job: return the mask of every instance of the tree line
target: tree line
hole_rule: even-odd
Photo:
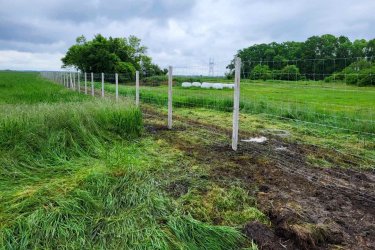
[[[143,46],[140,39],[134,36],[130,36],[127,38],[107,38],[98,33],[93,39],[88,41],[84,36],[79,36],[76,40],[76,44],[75,44],[69,48],[65,56],[61,59],[63,63],[63,68],[72,67],[83,72],[93,72],[98,73],[102,72],[109,73],[120,73],[124,77],[130,79],[135,78],[135,72],[139,71],[141,76],[145,76],[162,75],[167,73],[167,69],[162,69],[157,65],[153,63],[151,58],[147,54],[147,47]]]
[[[292,41],[280,43],[273,42],[268,44],[258,44],[239,50],[236,55],[242,59],[242,77],[249,78],[265,79],[270,77],[277,78],[284,80],[296,80],[301,77],[311,80],[322,80],[331,75],[342,71],[354,63],[358,63],[358,61],[363,61],[374,62],[375,56],[375,39],[370,40],[360,39],[352,41],[347,36],[341,36],[337,37],[333,35],[328,34],[320,36],[313,36],[302,42],[296,42]],[[233,73],[234,65],[234,60],[227,68]]]

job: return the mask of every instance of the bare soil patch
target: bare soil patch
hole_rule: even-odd
[[[355,170],[357,159],[332,151],[312,146],[288,142],[284,138],[271,135],[264,135],[270,138],[265,144],[241,142],[237,152],[232,151],[229,145],[213,139],[212,132],[216,131],[229,135],[231,131],[215,126],[211,126],[196,121],[183,119],[187,127],[179,127],[172,131],[161,129],[162,125],[153,126],[153,122],[148,124],[148,129],[154,136],[167,141],[175,147],[194,157],[196,161],[212,166],[209,178],[223,185],[229,185],[234,181],[241,181],[252,193],[256,188],[256,195],[259,208],[268,215],[272,223],[271,227],[252,222],[245,225],[243,231],[249,238],[254,239],[261,249],[334,249],[338,247],[345,249],[375,249],[375,174],[370,171]],[[206,130],[207,136],[206,141],[211,139],[211,143],[195,143],[189,140],[189,135],[182,137],[177,134],[181,131],[188,133],[194,133],[192,127]],[[338,167],[326,168],[313,167],[307,160],[306,154],[320,155],[327,158]],[[169,187],[178,193],[186,191],[186,183],[175,183]],[[164,116],[147,110],[149,118],[156,120]],[[349,165],[353,168],[345,169],[340,167]],[[276,150],[281,147],[288,150]]]

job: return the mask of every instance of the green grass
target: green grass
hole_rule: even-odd
[[[72,102],[79,102],[87,99],[87,97],[83,95],[79,95],[78,93],[74,93],[55,84],[51,84],[51,82],[39,76],[39,73],[33,72],[26,72],[0,71],[0,104],[17,104],[26,103],[30,104],[43,103]]]
[[[294,82],[282,81],[270,81],[264,82],[244,80],[241,84],[241,112],[240,126],[242,130],[258,133],[263,131],[276,130],[286,130],[291,132],[290,140],[309,144],[335,151],[361,159],[359,163],[360,167],[373,169],[375,160],[375,111],[372,107],[375,107],[375,87],[359,87],[347,85],[340,83],[329,83],[313,81]],[[183,116],[189,119],[198,119],[213,124],[225,127],[231,127],[231,117],[230,113],[216,111],[226,111],[231,112],[233,108],[233,90],[220,90],[193,88],[188,89],[179,87],[178,83],[173,89],[173,98],[174,114]],[[167,107],[167,86],[162,84],[158,86],[141,86],[141,103],[157,104],[161,107]],[[120,95],[135,98],[135,86],[119,86]],[[115,92],[115,86],[111,84],[105,84],[105,91],[111,93]],[[102,83],[96,83],[96,88],[100,88]],[[314,164],[325,161],[313,160]]]
[[[42,79],[35,73],[0,72],[1,95],[0,116],[0,249],[176,249],[239,249],[247,245],[256,248],[251,242],[247,242],[237,229],[245,220],[261,218],[266,222],[265,216],[250,205],[243,205],[237,195],[247,194],[238,187],[232,190],[227,197],[224,189],[212,186],[212,202],[221,212],[226,220],[222,225],[212,225],[210,218],[213,211],[207,210],[208,216],[201,217],[194,213],[194,207],[184,206],[182,201],[173,199],[164,191],[170,180],[165,178],[165,172],[174,169],[185,156],[162,142],[144,133],[141,111],[125,101],[117,103],[107,100],[95,100],[72,92]],[[199,200],[200,194],[188,196],[194,200]],[[230,213],[235,210],[237,214]]]
[[[244,80],[241,84],[241,100],[240,102],[241,112],[251,114],[266,114],[272,116],[277,119],[281,118],[286,119],[297,120],[310,123],[315,123],[319,126],[335,127],[351,133],[370,134],[375,134],[375,98],[375,87],[363,87],[363,88],[336,83],[312,82],[290,82],[280,81],[260,82]],[[176,86],[173,90],[173,103],[175,107],[202,107],[228,111],[232,110],[233,104],[233,90],[209,90],[197,88],[193,88],[187,89]],[[161,85],[152,87],[148,86],[143,86],[140,93],[142,101],[162,105],[167,104],[167,86]],[[130,96],[135,96],[135,90],[133,86],[120,86],[119,94]],[[114,92],[114,85],[106,84],[106,91]],[[98,82],[96,88],[100,88]]]

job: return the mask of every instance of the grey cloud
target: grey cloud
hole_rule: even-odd
[[[74,0],[61,0],[57,1],[45,0],[0,0],[0,50],[11,50],[38,53],[64,53],[81,33],[91,40],[94,34],[101,33],[106,36],[123,36],[135,35],[141,38],[156,62],[164,66],[171,64],[181,64],[193,62],[206,63],[209,57],[215,57],[216,61],[229,61],[238,49],[257,43],[277,41],[278,42],[294,40],[302,41],[311,36],[329,33],[348,36],[352,39],[359,38],[371,39],[375,37],[375,16],[372,12],[375,8],[375,0],[318,0],[314,1],[304,0],[235,0],[115,0],[111,1],[97,0],[89,0],[78,2]]]
[[[20,22],[13,20],[4,20],[0,19],[0,40],[19,42],[20,41],[34,43],[38,43],[42,42],[47,43],[53,42],[55,39],[44,31],[39,29],[33,25],[29,23]]]

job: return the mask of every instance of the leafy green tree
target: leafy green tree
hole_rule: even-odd
[[[304,42],[294,42],[292,41],[280,43],[273,42],[268,44],[256,44],[238,51],[236,56],[239,56],[243,60],[242,73],[242,77],[247,78],[254,78],[253,71],[258,64],[266,65],[277,77],[281,75],[281,70],[287,65],[295,65],[299,70],[300,74],[308,79],[317,80],[321,80],[335,72],[339,72],[353,63],[357,61],[357,57],[367,57],[367,60],[375,61],[375,39],[368,41],[363,39],[352,42],[347,37],[343,36],[337,37],[333,35],[327,34],[320,36],[313,36],[309,38]],[[234,67],[234,60],[227,67],[229,71],[228,75],[233,75]]]
[[[99,34],[89,41],[83,36],[78,37],[75,44],[69,48],[66,54],[62,59],[63,67],[73,67],[84,72],[90,72],[121,73],[130,77],[134,76],[136,70],[139,70],[143,76],[152,75],[159,75],[164,74],[165,71],[161,70],[157,65],[152,63],[152,59],[147,54],[147,47],[143,46],[140,39],[134,36],[130,36],[127,38],[106,38]]]
[[[373,40],[368,41],[368,43],[365,49],[366,58],[367,56],[371,61],[375,61],[375,39],[371,39]]]

